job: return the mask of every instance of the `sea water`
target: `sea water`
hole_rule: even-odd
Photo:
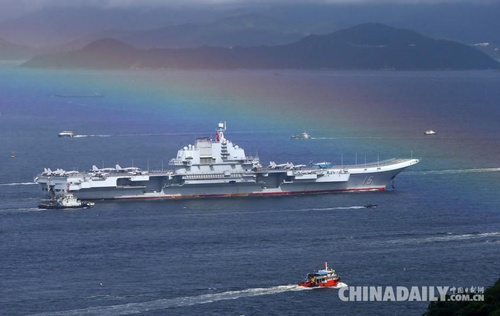
[[[500,152],[500,72],[488,71],[399,72],[381,71],[117,71],[24,69],[12,63],[0,65],[0,310],[3,315],[55,315],[276,314],[338,314],[421,315],[428,302],[341,302],[336,289],[310,290],[295,286],[309,272],[327,262],[351,286],[489,286],[498,279],[500,258],[500,165],[498,159]],[[363,163],[395,157],[421,158],[421,162],[400,174],[386,192],[276,197],[134,202],[98,202],[92,210],[37,210],[42,190],[31,181],[44,168],[86,171],[92,167],[136,166],[148,170],[165,170],[176,151],[202,136],[213,136],[218,121],[227,121],[226,137],[266,164],[270,161],[300,163],[330,161],[335,165]],[[307,131],[313,138],[309,140],[294,140],[289,137]],[[57,138],[58,132],[72,130],[75,138]],[[437,130],[437,136],[424,136],[427,129]],[[377,204],[378,208],[364,208],[367,203]]]

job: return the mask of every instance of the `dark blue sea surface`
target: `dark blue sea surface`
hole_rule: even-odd
[[[156,315],[174,314],[287,315],[422,315],[428,302],[342,302],[336,289],[305,290],[293,285],[326,260],[348,285],[393,286],[491,286],[500,276],[500,123],[500,73],[491,71],[446,72],[214,71],[135,71],[33,70],[6,63],[0,65],[0,315],[123,315],[127,314]],[[44,169],[88,170],[93,166],[137,166],[148,170],[166,168],[176,151],[200,136],[212,136],[218,121],[228,121],[226,137],[245,149],[248,155],[258,155],[265,166],[271,160],[281,163],[288,162],[331,161],[337,165],[397,157],[419,157],[422,161],[396,177],[395,187],[384,192],[256,198],[209,199],[142,202],[97,202],[93,209],[45,211],[36,209],[42,193],[32,179]],[[59,139],[56,133],[71,129],[78,136],[71,139]],[[291,140],[290,135],[308,131],[312,140]],[[422,133],[431,128],[439,133],[431,138]],[[376,210],[362,207],[368,203],[378,204]]]

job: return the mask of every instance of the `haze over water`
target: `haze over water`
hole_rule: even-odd
[[[181,314],[305,314],[423,314],[428,303],[368,303],[340,302],[336,290],[313,291],[297,289],[294,284],[326,260],[336,269],[347,285],[488,286],[498,279],[500,231],[499,162],[500,73],[491,71],[396,72],[390,71],[62,71],[20,69],[12,64],[0,65],[0,217],[2,294],[0,303],[6,315],[28,315],[42,313],[49,315],[118,315],[136,312],[146,315]],[[280,163],[291,162],[332,161],[335,165],[367,162],[396,157],[419,157],[422,162],[397,176],[394,189],[386,192],[267,198],[191,200],[155,202],[98,202],[93,209],[72,211],[37,211],[41,190],[30,182],[45,167],[86,170],[95,165],[164,169],[177,150],[201,136],[212,136],[219,120],[228,122],[226,137],[245,149],[248,155],[258,155],[265,166],[270,160]],[[71,129],[79,137],[59,140],[56,133]],[[313,139],[306,141],[290,139],[290,135],[307,131]],[[103,97],[58,97],[54,95],[91,96],[99,92]],[[439,134],[430,138],[422,133],[431,128]],[[376,210],[362,208],[367,203],[379,204]]]

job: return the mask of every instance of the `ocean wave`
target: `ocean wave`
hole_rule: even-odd
[[[8,183],[0,184],[0,186],[14,186],[31,185],[35,185],[38,183],[30,182],[24,182],[22,183]]]
[[[293,291],[308,290],[306,288],[295,285],[282,285],[266,288],[252,288],[248,289],[207,294],[195,296],[191,296],[168,299],[162,299],[146,302],[134,303],[106,306],[99,306],[82,309],[36,314],[36,316],[89,315],[126,315],[178,307],[183,307],[204,304],[226,300],[231,300],[248,297],[252,297],[266,295],[270,295]],[[348,286],[343,283],[339,283],[338,288]]]

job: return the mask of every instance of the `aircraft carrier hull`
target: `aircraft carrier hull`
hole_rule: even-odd
[[[418,159],[391,159],[368,164],[348,166],[341,165],[333,167],[330,162],[324,162],[295,165],[290,162],[280,164],[270,161],[268,168],[263,168],[258,157],[246,156],[243,149],[225,138],[226,124],[221,122],[218,126],[215,140],[208,137],[197,138],[195,144],[186,146],[177,151],[177,155],[168,162],[172,169],[165,171],[143,171],[135,167],[123,168],[117,164],[114,168],[98,168],[94,165],[89,172],[67,171],[60,169],[53,171],[47,168],[34,180],[40,185],[43,192],[52,199],[70,193],[82,200],[118,200],[161,199],[250,196],[309,194],[360,191],[383,190],[399,172],[419,162]]]
[[[261,170],[250,173],[216,177],[209,175],[186,176],[180,175],[175,175],[170,172],[151,172],[135,181],[133,175],[112,174],[103,179],[96,179],[85,174],[81,174],[67,177],[47,177],[41,176],[37,180],[47,195],[60,195],[69,190],[73,194],[79,199],[86,200],[133,200],[166,199],[223,197],[270,196],[301,194],[316,194],[369,191],[384,191],[389,183],[404,169],[418,162],[416,159],[395,159],[386,162],[382,165],[373,165],[368,167],[348,166],[342,168],[316,169],[307,169],[295,171],[285,170]]]

